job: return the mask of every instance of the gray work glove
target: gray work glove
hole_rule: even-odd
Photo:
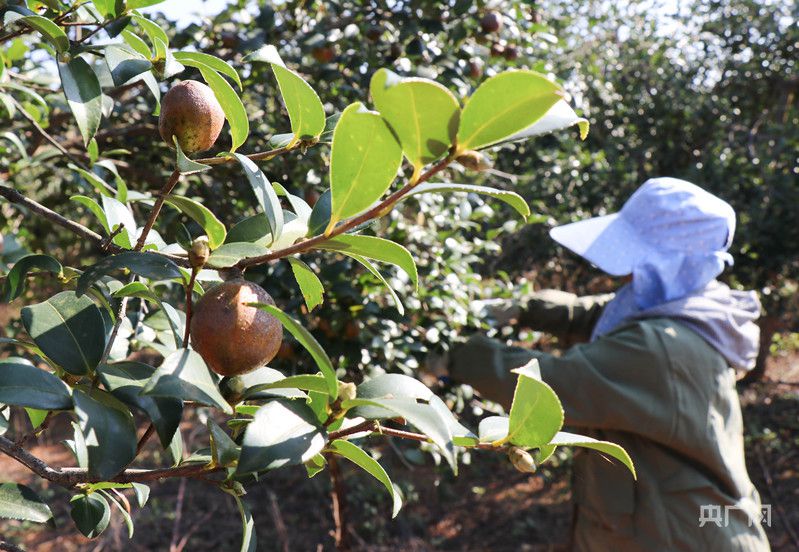
[[[515,299],[490,299],[486,300],[475,301],[473,304],[479,315],[485,319],[490,324],[496,327],[511,326],[517,323],[522,311],[520,304]]]

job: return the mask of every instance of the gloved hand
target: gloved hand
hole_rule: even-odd
[[[491,325],[499,327],[513,325],[517,322],[522,311],[518,302],[512,299],[490,299],[486,300],[476,301],[473,304],[480,316],[487,320]]]

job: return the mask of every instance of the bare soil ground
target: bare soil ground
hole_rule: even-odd
[[[366,551],[566,551],[571,523],[568,456],[564,456],[532,475],[520,474],[497,455],[475,454],[457,478],[402,443],[391,443],[383,449],[381,461],[405,493],[407,505],[395,520],[390,520],[390,504],[384,492],[367,477],[344,464],[344,479],[348,492],[345,514],[352,549]],[[153,485],[150,503],[142,510],[134,505],[135,536],[129,541],[126,528],[117,513],[112,514],[112,524],[101,538],[91,541],[77,535],[68,513],[68,492],[35,479],[24,467],[7,457],[0,457],[0,480],[26,483],[41,493],[53,507],[57,522],[55,528],[12,522],[0,522],[0,539],[12,542],[31,552],[113,551],[233,551],[239,549],[240,523],[233,500],[202,481],[168,481]],[[799,354],[770,358],[765,380],[741,392],[747,429],[747,459],[749,470],[765,504],[772,504],[772,522],[767,530],[774,551],[799,550]],[[260,551],[333,550],[328,478],[324,474],[308,480],[302,468],[277,471],[250,489],[246,498],[254,512]],[[54,465],[69,465],[72,457],[58,441],[68,434],[65,418],[53,427],[48,437],[31,448],[33,453]],[[151,460],[157,460],[157,446],[153,444]]]

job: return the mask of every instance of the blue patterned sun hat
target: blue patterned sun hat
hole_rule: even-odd
[[[647,180],[626,202],[620,212],[560,226],[551,229],[550,234],[553,239],[586,259],[604,271],[615,276],[632,274],[636,300],[640,308],[647,308],[668,301],[677,299],[703,287],[721,273],[727,264],[732,265],[732,258],[728,252],[735,230],[735,212],[729,204],[692,183],[678,179],[665,177]]]

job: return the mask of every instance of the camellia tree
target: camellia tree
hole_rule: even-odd
[[[164,29],[136,10],[158,2],[148,0],[65,2],[56,0],[8,6],[5,11],[0,95],[7,117],[25,119],[41,138],[54,144],[56,156],[34,162],[62,163],[87,183],[87,193],[69,198],[96,218],[95,229],[62,215],[11,186],[0,184],[0,196],[23,214],[41,218],[72,233],[76,241],[93,244],[98,259],[70,267],[45,252],[19,256],[4,264],[3,302],[24,301],[28,282],[45,274],[56,275],[61,290],[41,302],[25,304],[20,316],[24,332],[1,340],[20,354],[0,360],[0,433],[6,433],[11,412],[24,408],[36,434],[45,430],[55,416],[70,417],[74,433],[66,443],[78,467],[50,466],[23,447],[30,435],[0,436],[0,449],[39,476],[72,492],[71,516],[80,532],[92,539],[104,532],[114,505],[133,534],[127,488],[144,507],[150,482],[173,477],[199,477],[236,498],[243,524],[242,550],[255,550],[252,516],[243,497],[246,485],[279,468],[304,463],[310,478],[325,470],[336,478],[336,462],[343,457],[373,475],[392,497],[396,516],[402,497],[380,464],[356,442],[377,434],[427,443],[457,472],[459,451],[471,449],[504,453],[520,471],[532,471],[562,444],[591,448],[620,460],[635,474],[628,454],[616,445],[561,431],[564,413],[555,393],[541,380],[535,362],[521,368],[509,415],[485,417],[473,433],[422,382],[406,375],[385,373],[354,384],[295,315],[277,306],[268,289],[245,278],[249,269],[285,262],[302,293],[300,311],[307,314],[324,302],[325,285],[302,256],[315,252],[350,258],[389,287],[377,262],[396,266],[415,287],[420,285],[413,256],[401,244],[370,234],[373,223],[413,196],[468,192],[506,203],[526,218],[531,212],[523,198],[510,191],[450,181],[451,167],[477,174],[490,166],[485,150],[577,125],[583,138],[589,127],[568,104],[561,86],[529,69],[500,72],[481,83],[469,97],[460,98],[438,82],[379,69],[368,82],[371,107],[356,101],[338,113],[328,113],[315,90],[268,45],[247,55],[249,67],[270,67],[287,115],[285,133],[272,135],[269,150],[242,153],[251,130],[238,70],[217,57],[192,49],[174,50]],[[172,171],[158,193],[147,192],[121,178],[118,168],[131,151],[102,151],[95,136],[114,108],[118,92],[142,83],[152,92],[164,145],[177,151]],[[215,213],[220,206],[204,199],[202,188],[183,196],[175,192],[182,179],[202,174],[207,178],[224,165],[238,167],[250,185],[249,213],[227,226]],[[258,163],[300,155],[311,149],[325,149],[329,188],[312,204],[266,176]],[[61,87],[45,90],[15,73],[17,36],[34,38],[38,55],[54,58]],[[0,515],[42,523],[53,517],[49,508],[29,487],[6,481],[0,487]],[[72,155],[41,124],[57,97],[63,97],[85,145],[85,157]],[[267,366],[281,350],[284,330],[306,349],[318,371],[288,375]],[[184,452],[179,426],[188,408],[206,412],[209,447]],[[155,435],[174,463],[156,468],[136,467],[144,446]],[[6,139],[20,145],[14,174],[36,167],[17,137],[7,132]],[[194,235],[182,224],[159,225],[159,215],[171,210],[202,231]],[[224,151],[210,158],[197,155],[215,145],[226,121],[230,139]],[[160,87],[186,71],[195,71],[206,83],[184,79],[162,96]],[[397,309],[404,310],[398,294],[388,287]],[[96,40],[103,29],[112,41]]]

